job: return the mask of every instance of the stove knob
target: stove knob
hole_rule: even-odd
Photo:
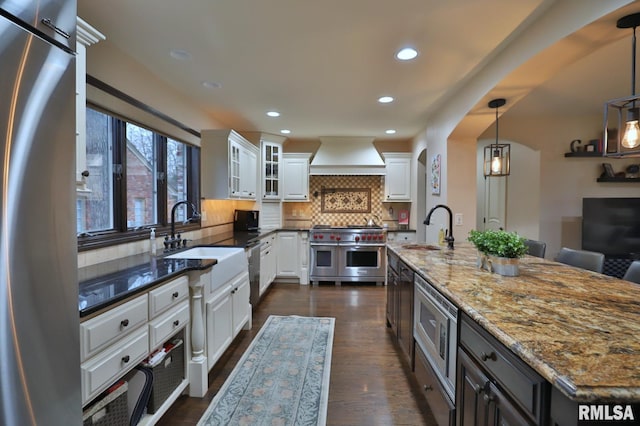
[[[330,237],[331,240],[335,239],[335,237],[336,236],[332,235]]]
[[[341,237],[337,236],[336,239],[338,241],[342,240],[341,239]]]
[[[357,243],[360,239],[360,237],[359,236],[355,236],[355,240]]]
[[[371,240],[371,235],[367,235],[366,239],[369,240]]]
[[[383,240],[384,236],[382,235],[378,235],[378,239],[381,240]]]
[[[320,236],[317,238],[322,239],[324,238],[324,235],[320,234],[322,235],[318,235]]]

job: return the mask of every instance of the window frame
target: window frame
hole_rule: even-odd
[[[156,229],[156,235],[160,237],[170,234],[171,230],[170,218],[166,207],[168,198],[167,189],[167,138],[186,145],[187,171],[187,200],[193,204],[197,210],[201,212],[200,197],[200,148],[178,137],[164,133],[95,104],[88,101],[86,107],[109,115],[113,132],[113,149],[111,161],[114,166],[112,179],[113,187],[113,228],[107,230],[82,232],[77,236],[78,251],[83,251],[143,240],[149,237],[151,227]],[[159,169],[156,174],[156,184],[158,188],[155,201],[157,206],[157,224],[148,225],[136,228],[128,228],[127,223],[127,192],[126,159],[127,149],[126,128],[127,122],[153,132]],[[201,222],[199,219],[190,224],[176,223],[176,231],[184,232],[201,229]]]

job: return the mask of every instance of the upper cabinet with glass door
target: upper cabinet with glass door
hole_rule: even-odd
[[[258,164],[259,148],[233,130],[225,129],[223,130],[202,130],[201,149],[201,194],[204,199],[256,199],[258,188]]]
[[[261,181],[261,199],[264,201],[281,201],[283,184],[282,173],[282,153],[283,147],[286,137],[269,133],[255,132],[244,132],[243,135],[249,141],[261,147],[261,173],[260,177]]]
[[[280,183],[280,155],[282,149],[280,145],[264,141],[262,142],[263,166],[263,200],[280,200],[281,196]]]

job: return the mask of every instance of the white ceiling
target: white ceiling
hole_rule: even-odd
[[[381,139],[411,138],[423,130],[429,113],[445,101],[455,87],[507,38],[537,7],[550,2],[541,0],[326,0],[318,2],[287,0],[192,0],[184,2],[149,0],[78,0],[78,15],[107,36],[107,41],[138,60],[225,125],[236,130],[276,133],[285,128],[291,130],[289,137],[297,139],[325,136],[369,136]],[[603,100],[630,95],[630,29],[627,35],[614,27],[620,16],[640,10],[640,1],[628,6],[581,31],[579,38],[607,46],[592,52],[576,54],[574,39],[567,40],[552,51],[553,59],[539,57],[539,61],[555,65],[544,79],[530,79],[540,68],[533,60],[508,78],[509,87],[520,87],[518,113],[534,114],[541,111],[594,109],[601,112]],[[416,46],[420,55],[412,61],[402,62],[394,58],[395,51],[407,45]],[[188,51],[191,59],[176,60],[169,55],[172,48]],[[508,90],[499,85],[486,98],[509,96]],[[382,95],[394,96],[395,102],[383,105],[376,101]],[[282,116],[271,119],[264,114],[269,110],[278,110]],[[222,87],[210,89],[201,84],[206,80]],[[394,136],[385,135],[384,130],[398,129]],[[484,99],[476,108],[487,107]]]

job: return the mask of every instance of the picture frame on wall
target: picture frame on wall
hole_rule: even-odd
[[[441,158],[440,154],[437,154],[432,157],[431,166],[431,191],[432,195],[440,195],[441,181]]]
[[[615,177],[615,173],[614,172],[611,164],[609,163],[602,163],[603,168],[605,177]]]

